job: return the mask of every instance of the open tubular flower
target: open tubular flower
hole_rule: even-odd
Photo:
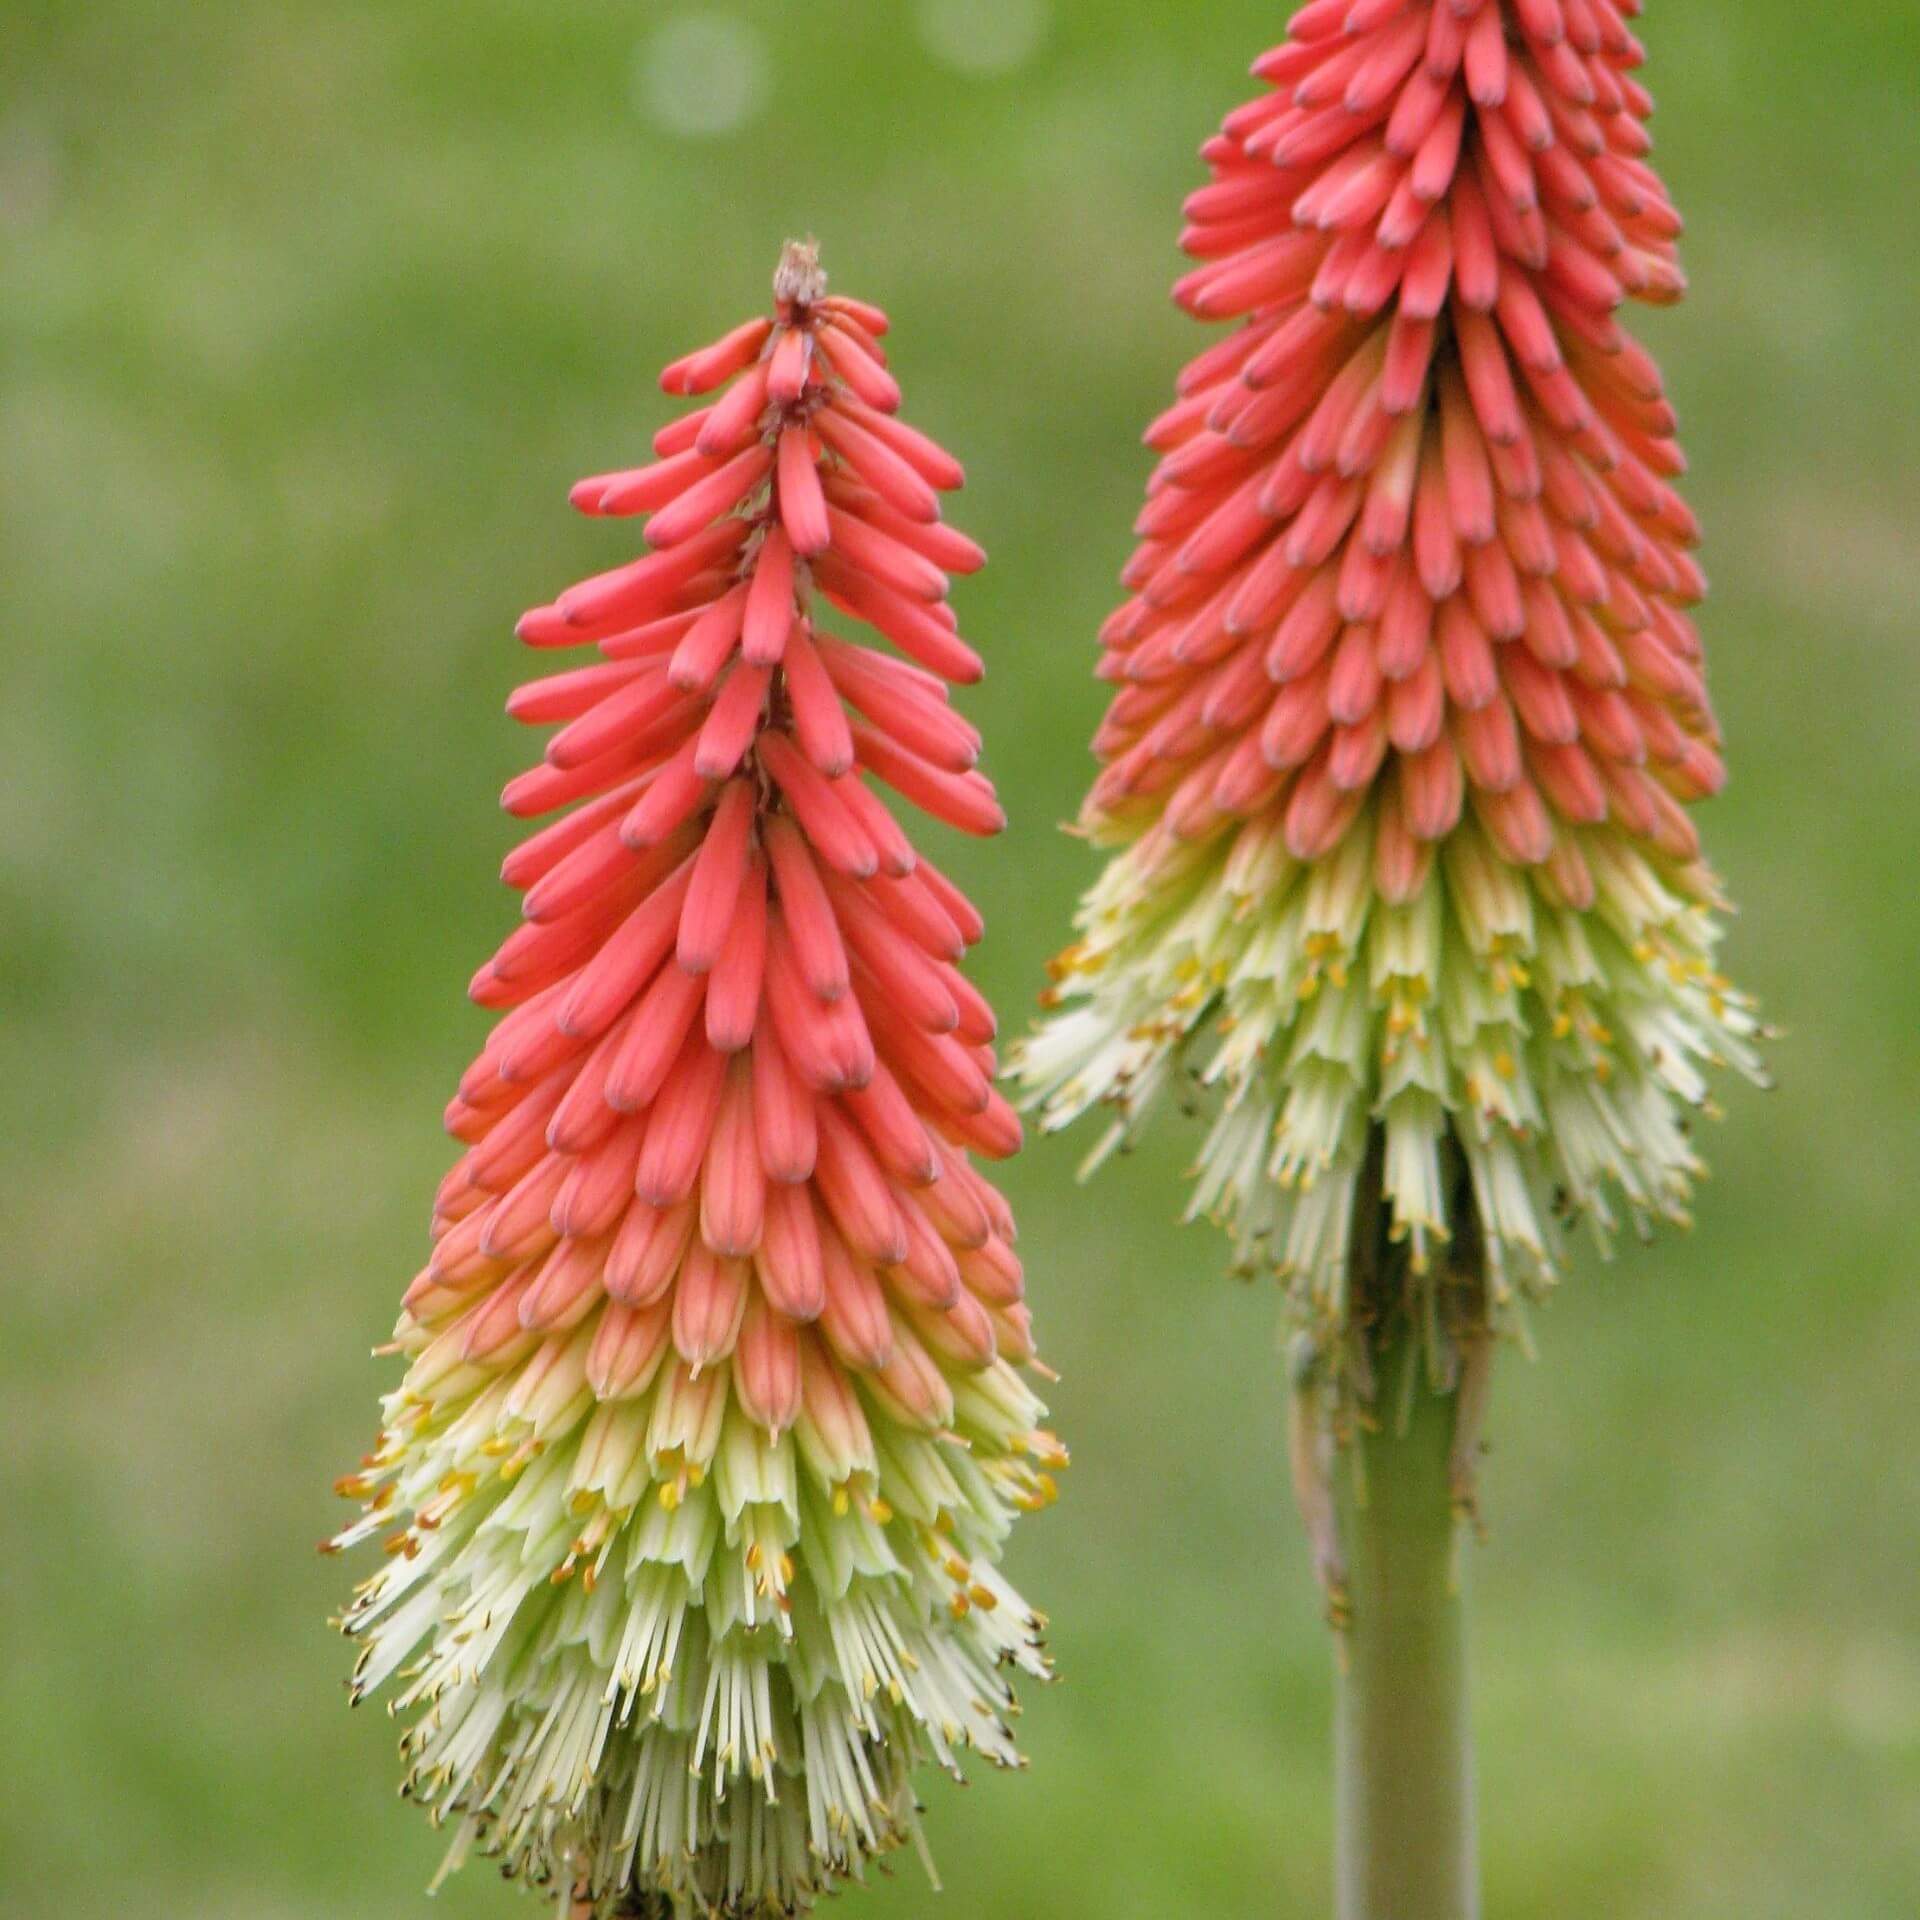
[[[361,1644],[355,1698],[398,1676],[407,1793],[456,1826],[451,1862],[475,1847],[587,1913],[785,1915],[916,1831],[915,1762],[1016,1764],[1008,1666],[1044,1675],[1040,1620],[996,1567],[1013,1516],[1051,1500],[1061,1452],[1020,1369],[1036,1366],[1009,1208],[973,1163],[1014,1151],[1020,1126],[992,1085],[994,1017],[958,967],[982,923],[960,890],[914,852],[870,778],[965,832],[994,833],[1003,819],[946,687],[981,672],[947,605],[948,575],[980,566],[982,551],[940,521],[937,494],[962,482],[953,458],[900,420],[877,308],[828,295],[811,248],[792,246],[775,280],[776,311],[666,369],[666,392],[716,397],[656,436],[654,464],[581,482],[571,497],[589,515],[648,515],[648,555],[571,588],[520,622],[531,647],[594,646],[598,660],[520,688],[508,710],[557,733],[504,797],[516,817],[566,811],[506,858],[525,916],[470,989],[502,1016],[446,1113],[466,1151],[439,1188],[430,1261],[408,1291],[394,1343],[409,1363],[372,1452],[341,1488],[366,1508],[335,1544],[384,1535],[388,1564],[359,1590],[344,1623]],[[826,631],[820,601],[884,633],[904,659]]]
[[[1718,896],[1686,808],[1723,784],[1692,608],[1703,592],[1693,517],[1669,483],[1684,467],[1656,366],[1614,316],[1624,300],[1676,301],[1678,219],[1651,168],[1628,0],[1313,0],[1255,69],[1270,90],[1232,113],[1203,151],[1213,178],[1188,201],[1185,246],[1201,263],[1175,290],[1194,317],[1240,324],[1192,363],[1146,439],[1161,454],[1098,671],[1119,688],[1095,744],[1104,765],[1082,819],[1095,842],[1119,849],[1083,907],[1081,940],[1057,962],[1058,1015],[1025,1046],[1020,1071],[1053,1127],[1104,1101],[1119,1110],[1096,1158],[1129,1136],[1154,1095],[1185,1068],[1219,1092],[1193,1203],[1231,1223],[1246,1271],[1269,1263],[1288,1279],[1299,1325],[1327,1351],[1350,1326],[1356,1197],[1376,1194],[1416,1276],[1473,1214],[1486,1320],[1509,1323],[1555,1269],[1558,1220],[1683,1220],[1700,1164],[1688,1136],[1714,1061],[1754,1073],[1755,1013],[1714,966]]]

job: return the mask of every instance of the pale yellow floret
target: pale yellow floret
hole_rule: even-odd
[[[1125,1142],[1169,1082],[1189,1076],[1211,1095],[1213,1124],[1194,1166],[1193,1217],[1218,1218],[1232,1230],[1241,1267],[1265,1266],[1288,1281],[1297,1326],[1337,1340],[1355,1185],[1374,1129],[1383,1134],[1390,1227],[1424,1268],[1455,1227],[1444,1156],[1461,1156],[1487,1243],[1489,1296],[1505,1311],[1555,1277],[1561,1220],[1583,1216],[1603,1240],[1615,1223],[1611,1195],[1641,1228],[1657,1217],[1681,1224],[1700,1163],[1687,1138],[1687,1116],[1712,1111],[1702,1069],[1722,1062],[1757,1076],[1757,1015],[1714,966],[1715,921],[1643,853],[1606,828],[1578,835],[1600,893],[1591,912],[1571,911],[1498,856],[1470,822],[1448,838],[1415,899],[1388,907],[1371,890],[1371,823],[1365,812],[1338,850],[1307,869],[1288,858],[1268,820],[1229,829],[1170,864],[1155,834],[1113,858],[1088,898],[1076,962],[1060,976],[1059,1010],[1019,1048],[1014,1071],[1050,1129],[1103,1102],[1121,1115],[1089,1164]]]

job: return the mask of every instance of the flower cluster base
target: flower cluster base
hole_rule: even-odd
[[[1081,912],[1082,939],[1057,963],[1065,1009],[1022,1046],[1020,1067],[1057,1128],[1101,1103],[1115,1111],[1086,1169],[1128,1144],[1162,1088],[1183,1083],[1213,1109],[1189,1209],[1230,1226],[1241,1272],[1274,1271],[1291,1283],[1302,1324],[1332,1335],[1346,1322],[1357,1190],[1372,1128],[1384,1135],[1383,1198],[1418,1275],[1451,1238],[1448,1150],[1463,1157],[1486,1240],[1490,1310],[1507,1326],[1517,1300],[1555,1278],[1563,1222],[1583,1220],[1604,1251],[1623,1219],[1644,1236],[1659,1218],[1683,1223],[1702,1163],[1689,1138],[1694,1114],[1711,1111],[1706,1069],[1728,1061],[1757,1074],[1752,1009],[1715,968],[1716,920],[1635,849],[1598,831],[1576,841],[1597,882],[1592,908],[1578,911],[1502,859],[1472,826],[1453,833],[1410,900],[1382,901],[1370,883],[1375,821],[1363,812],[1333,857],[1308,864],[1292,857],[1275,820],[1249,822],[1195,845],[1159,836],[1111,863]]]

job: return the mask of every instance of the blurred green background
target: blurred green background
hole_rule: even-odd
[[[780,239],[815,230],[839,286],[890,306],[911,416],[960,450],[972,479],[955,515],[994,555],[959,603],[991,675],[970,700],[1014,820],[1007,838],[951,854],[992,918],[980,976],[1017,1028],[1092,865],[1054,826],[1075,808],[1100,695],[1088,672],[1146,466],[1136,436],[1202,335],[1164,300],[1193,152],[1285,21],[1281,0],[734,0],[724,5],[452,0],[11,0],[0,15],[0,1200],[9,1227],[0,1342],[0,1911],[261,1920],[419,1913],[440,1842],[394,1800],[390,1723],[343,1709],[344,1650],[322,1624],[351,1574],[312,1555],[387,1372],[366,1359],[422,1249],[442,1100],[484,1030],[461,985],[510,920],[494,791],[531,753],[499,703],[525,667],[508,629],[519,610],[628,549],[564,507],[574,476],[635,459],[666,414],[657,366],[761,306]],[[1909,1920],[1920,1901],[1919,921],[1914,870],[1920,701],[1916,312],[1920,27],[1905,4],[1666,3],[1648,21],[1661,160],[1691,221],[1692,302],[1648,325],[1683,412],[1717,591],[1706,622],[1737,779],[1706,832],[1745,910],[1729,958],[1788,1030],[1771,1099],[1732,1088],[1696,1236],[1581,1272],[1541,1323],[1542,1359],[1505,1365],[1476,1585],[1489,1911],[1500,1919]],[[951,1916],[1316,1915],[1326,1911],[1328,1648],[1284,1493],[1270,1302],[1224,1283],[1215,1240],[1174,1226],[1186,1140],[1170,1118],[1147,1153],[1085,1195],[1070,1184],[1082,1140],[1041,1144],[1010,1175],[1074,1468],[1061,1506],[1019,1532],[1014,1572],[1053,1613],[1065,1684],[1029,1702],[1030,1776],[933,1794]],[[534,1912],[477,1865],[438,1899],[447,1916]],[[912,1863],[855,1909],[877,1919],[936,1911]]]

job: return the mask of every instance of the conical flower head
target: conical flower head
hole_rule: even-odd
[[[1556,1215],[1584,1215],[1604,1239],[1617,1216],[1682,1218],[1699,1165],[1688,1132],[1716,1059],[1753,1071],[1754,1015],[1714,967],[1716,893],[1687,810],[1724,776],[1691,608],[1702,595],[1693,518],[1670,484],[1684,466],[1656,366],[1614,316],[1625,299],[1676,300],[1678,219],[1646,159],[1649,105],[1620,0],[1316,0],[1254,69],[1271,90],[1232,113],[1203,151],[1213,177],[1188,203],[1187,249],[1202,262],[1176,290],[1195,317],[1240,325],[1193,362],[1147,440],[1159,453],[1122,606],[1104,628],[1101,675],[1119,687],[1095,745],[1105,765],[1083,815],[1094,840],[1120,849],[1083,909],[1083,938],[1058,964],[1059,1015],[1026,1047],[1021,1071],[1054,1126],[1105,1100],[1121,1111],[1106,1144],[1124,1139],[1159,1087],[1184,1068],[1221,1091],[1194,1202],[1231,1222],[1247,1269],[1269,1262],[1290,1279],[1303,1325],[1330,1336],[1344,1329],[1356,1195],[1379,1191],[1417,1272],[1475,1214],[1494,1315],[1554,1271]]]
[[[967,832],[996,832],[1002,817],[945,685],[980,673],[947,605],[948,574],[978,567],[981,550],[940,522],[937,493],[962,481],[955,461],[899,419],[878,309],[829,296],[811,249],[792,247],[776,280],[777,311],[666,370],[667,392],[716,397],[657,436],[655,464],[582,482],[573,501],[590,515],[650,514],[647,556],[570,589],[520,623],[532,647],[593,646],[599,659],[522,687],[509,711],[558,731],[504,800],[519,817],[565,811],[506,859],[525,919],[473,981],[473,998],[503,1014],[446,1114],[467,1150],[439,1189],[430,1262],[408,1292],[395,1343],[409,1364],[372,1454],[342,1486],[366,1508],[337,1544],[383,1534],[389,1564],[360,1589],[344,1624],[362,1643],[355,1698],[399,1675],[408,1793],[457,1826],[453,1861],[474,1846],[588,1912],[787,1914],[914,1831],[913,1765],[975,1751],[1014,1765],[1008,1665],[1043,1675],[1039,1619],[996,1569],[1012,1517],[1051,1499],[1060,1452],[1019,1369],[1035,1364],[1010,1211],[973,1162],[1014,1151],[1020,1127],[994,1088],[993,1016],[958,965],[982,924],[963,894],[914,851],[870,779]],[[826,631],[823,604],[880,629],[904,658]]]

